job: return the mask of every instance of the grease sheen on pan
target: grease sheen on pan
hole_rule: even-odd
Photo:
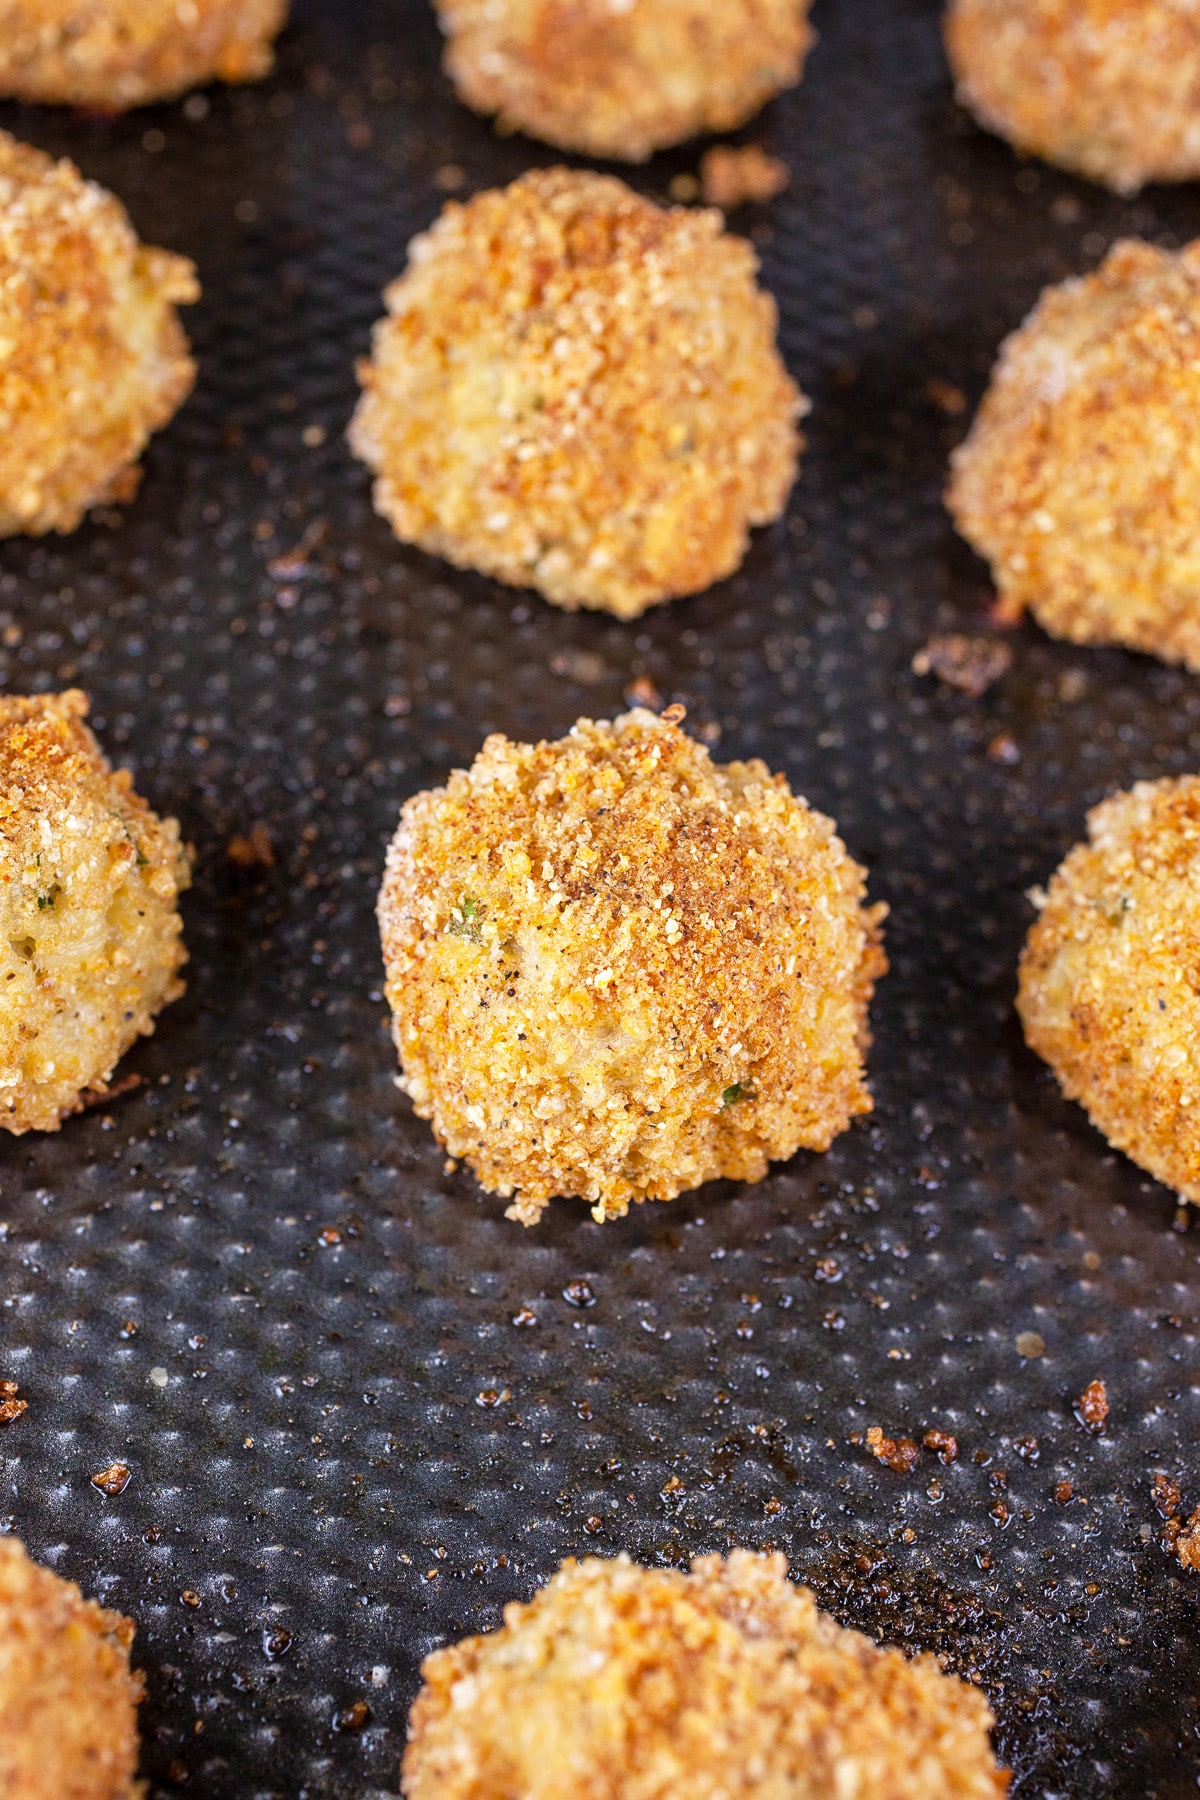
[[[138,1036],[153,1032],[155,1014],[184,991],[177,972],[185,960],[177,898],[189,881],[188,861],[175,820],[158,818],[134,791],[129,773],[111,770],[85,720],[87,700],[80,692],[0,700],[0,1128],[18,1134],[33,1129],[54,1130],[90,1096],[101,1097],[114,1066]]]
[[[1175,254],[1132,239],[1115,244],[1096,273],[1046,288],[1028,319],[1005,343],[970,434],[954,455],[947,502],[963,535],[989,563],[1004,606],[1013,617],[1028,607],[1047,632],[1078,643],[1124,645],[1200,671],[1200,310],[1200,240]]]
[[[627,1559],[568,1561],[531,1603],[507,1605],[501,1629],[433,1653],[423,1665],[423,1685],[412,1710],[402,1779],[409,1800],[665,1800],[998,1800],[1009,1788],[989,1745],[990,1711],[980,1691],[943,1673],[934,1658],[881,1648],[818,1610],[812,1592],[788,1583],[784,1557],[735,1550],[727,1560],[712,1555],[693,1560],[690,1571],[638,1568]]]
[[[646,1199],[667,1199],[717,1176],[753,1181],[801,1147],[822,1150],[871,1104],[862,1068],[873,982],[887,965],[878,940],[884,908],[864,905],[864,876],[825,819],[757,761],[720,766],[672,720],[639,709],[611,723],[582,720],[561,740],[530,746],[491,736],[472,766],[406,803],[390,850],[379,906],[389,998],[406,1091],[452,1155],[465,1159],[484,1187],[513,1200],[508,1215],[531,1225],[554,1195],[582,1196],[602,1221]]]
[[[461,99],[480,113],[497,116],[501,129],[518,129],[559,147],[597,157],[640,162],[656,150],[702,133],[726,132],[740,126],[777,93],[798,82],[812,37],[807,18],[811,0],[599,0],[438,0],[439,18],[448,39],[445,62]]]
[[[139,1800],[142,1790],[134,1779],[138,1756],[136,1709],[142,1693],[141,1677],[131,1672],[129,1654],[135,1628],[130,1620],[85,1598],[77,1586],[32,1561],[15,1538],[0,1536],[0,1791],[6,1800]]]
[[[1190,180],[1200,175],[1200,13],[1192,0],[951,0],[944,29],[959,98],[987,126],[1017,146],[1128,195],[1148,182]]]
[[[0,131],[0,535],[72,531],[91,507],[132,499],[140,480],[137,462],[152,433],[168,421],[191,390],[196,372],[175,308],[200,294],[192,264],[184,258],[140,244],[121,203],[66,161],[56,162]]]
[[[108,113],[177,96],[192,87],[217,80],[235,83],[257,79],[268,73],[273,63],[272,42],[284,23],[288,0],[0,0],[0,96],[45,103],[65,103]]]
[[[599,608],[630,619],[654,604],[699,591],[738,568],[752,528],[777,518],[794,481],[799,447],[796,418],[805,405],[777,353],[775,302],[756,286],[757,258],[714,211],[663,210],[613,178],[561,169],[531,172],[508,187],[448,205],[434,227],[412,243],[408,271],[386,291],[389,316],[376,328],[372,358],[359,367],[364,393],[349,433],[354,450],[375,472],[375,502],[400,538],[513,585],[532,586],[561,607]]]
[[[1088,815],[1088,841],[1073,848],[1051,881],[1021,958],[1017,1003],[1028,1043],[1055,1071],[1066,1096],[1082,1103],[1092,1121],[1112,1144],[1189,1201],[1200,1202],[1200,776],[1145,782],[1107,799]]]

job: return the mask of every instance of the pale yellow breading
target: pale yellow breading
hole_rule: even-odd
[[[128,1658],[135,1628],[130,1620],[83,1597],[77,1586],[31,1561],[15,1537],[0,1537],[0,1791],[6,1800],[138,1800],[143,1788],[134,1779],[138,1756],[136,1709],[143,1693],[141,1677],[131,1672]]]
[[[1200,15],[1193,0],[950,0],[944,32],[959,99],[987,126],[1027,153],[1033,153],[1128,195],[1150,181],[1187,181],[1200,175]]]
[[[192,87],[217,80],[240,84],[267,75],[273,64],[272,43],[286,20],[287,0],[0,0],[0,96],[44,103],[64,103],[110,113],[177,96]]]
[[[1176,254],[1134,240],[1117,243],[1095,274],[1047,288],[1028,319],[1006,342],[970,434],[954,455],[947,503],[963,535],[989,563],[1002,601],[1012,617],[1027,606],[1047,632],[1078,643],[1124,645],[1200,671],[1200,305],[1200,239]]]
[[[879,941],[883,907],[864,907],[864,875],[824,819],[757,761],[719,766],[670,720],[639,709],[610,724],[581,720],[565,739],[531,746],[491,736],[470,770],[408,801],[390,850],[379,906],[387,984],[405,1089],[452,1155],[465,1159],[486,1189],[514,1199],[508,1215],[532,1224],[555,1194],[585,1197],[597,1219],[622,1216],[632,1202],[668,1198],[718,1176],[753,1181],[801,1147],[822,1150],[871,1104],[862,1073],[869,1000],[886,963]]]
[[[186,959],[176,898],[189,882],[189,861],[174,819],[159,819],[136,793],[128,772],[111,770],[86,724],[87,699],[75,690],[56,696],[0,699],[0,1128],[18,1134],[34,1129],[53,1130],[90,1097],[101,1097],[114,1066],[139,1035],[152,1033],[155,1014],[184,991],[177,972]]]
[[[1073,849],[1053,877],[1021,959],[1017,1003],[1028,1042],[1053,1068],[1067,1096],[1082,1103],[1092,1121],[1110,1142],[1186,1199],[1200,1202],[1200,776],[1141,783],[1104,801],[1088,817],[1088,842]]]
[[[436,1652],[422,1665],[424,1683],[412,1710],[401,1784],[408,1800],[749,1800],[997,1800],[1008,1792],[1008,1774],[998,1767],[988,1739],[992,1716],[981,1692],[943,1673],[932,1655],[909,1659],[822,1615],[810,1590],[789,1584],[784,1556],[738,1552],[694,1559],[690,1573],[637,1567],[627,1559],[568,1561],[531,1603],[506,1606],[503,1628]]]
[[[446,65],[462,101],[481,113],[497,116],[501,130],[521,130],[561,148],[600,157],[639,162],[658,149],[703,133],[728,132],[745,122],[776,94],[798,82],[813,35],[807,21],[811,0],[598,0],[437,0],[442,27],[447,36]]]
[[[529,585],[560,606],[600,608],[630,619],[657,602],[699,591],[735,570],[746,551],[750,528],[778,517],[795,477],[803,402],[777,354],[775,303],[755,286],[756,258],[746,242],[724,233],[716,212],[660,209],[612,178],[554,168],[446,208],[435,226],[412,244],[408,271],[386,293],[390,316],[375,331],[373,359],[359,366],[364,395],[351,427],[351,445],[376,473],[375,503],[403,540],[514,585]]]
[[[139,482],[138,460],[152,433],[170,419],[193,386],[195,371],[175,308],[200,294],[193,266],[184,258],[141,245],[120,202],[64,161],[56,162],[0,131],[0,536],[73,530],[90,507],[131,498]]]

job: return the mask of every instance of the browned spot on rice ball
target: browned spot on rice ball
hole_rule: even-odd
[[[56,162],[0,131],[0,535],[73,531],[89,508],[132,497],[140,480],[136,464],[152,433],[168,421],[191,390],[196,373],[175,308],[199,296],[193,265],[184,258],[141,245],[121,204],[65,161]]]
[[[90,1096],[102,1095],[113,1067],[139,1035],[152,1033],[155,1014],[184,991],[177,972],[185,960],[176,896],[189,884],[188,860],[174,819],[160,820],[134,791],[129,773],[111,770],[86,724],[87,697],[70,690],[58,696],[0,699],[0,1127],[18,1135],[32,1129],[54,1130]]]
[[[445,63],[462,101],[481,113],[497,116],[501,130],[519,130],[564,149],[627,161],[642,161],[658,149],[698,135],[732,130],[748,120],[770,99],[799,80],[812,35],[807,18],[811,0],[628,0],[617,6],[610,0],[438,0],[439,17],[448,41]]]
[[[77,1586],[31,1561],[15,1537],[0,1537],[0,1791],[6,1800],[136,1800],[142,1790],[134,1779],[138,1755],[136,1709],[142,1694],[142,1678],[130,1671],[129,1652],[135,1629],[130,1620],[83,1597]]]
[[[882,1648],[819,1611],[812,1592],[789,1583],[784,1556],[737,1551],[694,1559],[690,1572],[636,1567],[628,1558],[569,1560],[531,1603],[506,1606],[502,1628],[436,1652],[425,1660],[422,1686],[411,1715],[401,1786],[408,1800],[559,1800],[733,1800],[767,1795],[799,1800],[933,1800],[996,1800],[1008,1792],[1008,1773],[998,1768],[988,1737],[992,1718],[982,1693],[943,1673],[935,1659]]]
[[[273,63],[272,44],[286,17],[286,0],[0,0],[0,95],[28,101],[71,104],[109,113],[177,96],[192,87],[217,80],[235,83],[257,79],[268,73]]]
[[[1021,149],[1129,195],[1148,182],[1190,180],[1200,174],[1200,15],[1188,0],[951,0],[945,23],[946,43],[959,98],[983,124]]]
[[[871,1104],[862,1073],[869,999],[886,962],[878,941],[884,907],[864,907],[864,872],[849,858],[832,825],[757,761],[719,766],[670,719],[639,710],[610,723],[581,720],[566,738],[531,746],[491,736],[470,770],[407,802],[391,847],[379,905],[387,983],[405,1090],[452,1155],[466,1160],[484,1187],[514,1200],[507,1215],[533,1224],[553,1195],[582,1196],[598,1219],[623,1216],[632,1202],[670,1198],[717,1176],[753,1181],[801,1147],[822,1150]]]
[[[373,358],[359,367],[364,393],[349,434],[355,451],[376,473],[375,502],[401,539],[514,585],[534,587],[558,606],[598,608],[631,619],[653,604],[700,590],[737,569],[748,546],[749,529],[778,517],[795,477],[802,401],[777,354],[775,303],[755,286],[756,258],[746,242],[724,233],[719,213],[658,208],[612,178],[554,168],[448,207],[431,230],[412,244],[408,271],[386,293],[390,316],[376,328]]]
[[[1050,634],[1079,643],[1124,645],[1200,671],[1200,390],[1200,241],[1175,254],[1135,240],[1117,243],[1095,274],[1047,288],[1028,319],[1005,343],[970,435],[954,454],[947,502],[961,532],[988,562],[1006,610],[1015,617],[1027,606]]]
[[[1200,776],[1141,783],[1104,801],[1088,817],[1088,841],[1072,850],[1050,882],[1020,961],[1018,1005],[1028,1044],[1052,1066],[1067,1097],[1079,1101],[1107,1140],[1186,1199],[1200,1202]]]

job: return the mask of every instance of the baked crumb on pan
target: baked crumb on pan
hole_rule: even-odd
[[[131,1672],[128,1656],[135,1630],[132,1621],[85,1598],[77,1586],[32,1561],[15,1537],[0,1537],[0,1791],[6,1800],[138,1800],[143,1790],[134,1778],[138,1756],[136,1709],[142,1694],[142,1677]]]
[[[945,39],[959,98],[984,125],[1025,151],[1079,173],[1124,194],[1134,193],[1147,182],[1191,180],[1200,174],[1200,14],[1190,0],[951,0],[945,19]]]
[[[140,1035],[153,1032],[155,1014],[184,991],[177,972],[186,959],[176,898],[189,882],[188,860],[174,819],[160,820],[135,792],[129,774],[111,769],[86,725],[87,699],[75,690],[56,696],[0,699],[0,1128],[18,1134],[34,1129],[51,1130],[105,1088],[113,1067]]]
[[[1107,1140],[1186,1199],[1200,1202],[1200,1001],[1197,997],[1197,947],[1200,942],[1200,776],[1145,782],[1103,801],[1088,817],[1088,841],[1072,850],[1050,882],[1021,958],[1017,1004],[1029,1045],[1051,1065],[1068,1097],[1079,1101]]]
[[[140,479],[136,464],[152,433],[169,420],[191,390],[196,372],[175,309],[200,295],[192,264],[184,258],[140,244],[121,203],[65,161],[56,162],[0,131],[0,535],[72,531],[91,507],[132,498]]]
[[[807,21],[811,0],[622,0],[619,6],[610,0],[437,0],[439,19],[448,40],[445,61],[460,98],[479,113],[496,116],[501,130],[520,130],[565,150],[640,163],[656,150],[701,134],[733,130],[754,115],[770,98],[798,82],[813,35]]]
[[[717,1176],[753,1181],[801,1147],[822,1150],[871,1104],[863,1072],[869,1000],[886,961],[879,943],[883,908],[864,905],[864,875],[824,819],[757,761],[720,766],[671,719],[638,710],[609,723],[581,720],[564,739],[530,746],[491,736],[470,769],[407,802],[390,850],[379,906],[388,995],[406,1091],[452,1156],[466,1161],[485,1188],[513,1200],[508,1216],[533,1224],[553,1195],[582,1196],[599,1219],[622,1216],[632,1202],[668,1198]]]
[[[401,1785],[408,1800],[616,1800],[829,1800],[997,1800],[1009,1787],[989,1744],[991,1714],[981,1692],[943,1673],[934,1658],[881,1648],[820,1612],[810,1591],[789,1584],[784,1556],[737,1552],[694,1559],[690,1571],[638,1568],[628,1559],[568,1561],[531,1603],[507,1605],[501,1629],[436,1652],[423,1664],[423,1685],[412,1710]]]
[[[175,97],[192,87],[217,80],[238,84],[265,76],[273,65],[272,45],[286,17],[287,0],[0,0],[0,96],[44,103],[66,103],[108,113]]]
[[[1049,633],[1081,644],[1121,644],[1200,671],[1200,443],[1194,425],[1200,405],[1200,239],[1176,254],[1133,240],[1116,243],[1096,273],[1047,288],[1025,323],[1006,341],[970,434],[954,455],[947,502],[961,532],[988,563],[1009,617],[1028,607]]]
[[[389,316],[376,329],[372,359],[359,366],[364,393],[349,433],[354,451],[376,472],[375,503],[401,539],[512,584],[533,586],[558,606],[600,608],[631,619],[653,604],[698,591],[734,571],[746,552],[750,528],[778,517],[794,480],[800,443],[795,422],[805,404],[778,357],[775,303],[755,285],[756,258],[747,243],[724,232],[718,212],[659,208],[610,177],[553,168],[447,207],[432,229],[412,244],[408,271],[386,291]]]

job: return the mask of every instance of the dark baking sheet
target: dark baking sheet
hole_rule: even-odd
[[[186,904],[190,991],[128,1062],[144,1088],[51,1136],[0,1143],[0,1374],[18,1379],[30,1411],[0,1435],[0,1516],[39,1556],[138,1619],[146,1771],[153,1795],[330,1800],[392,1793],[419,1658],[449,1637],[490,1626],[570,1551],[672,1560],[738,1543],[780,1545],[838,1616],[976,1671],[993,1697],[1018,1796],[1183,1796],[1200,1775],[1200,1584],[1160,1548],[1148,1483],[1163,1468],[1200,1504],[1196,1238],[1166,1192],[1110,1152],[1023,1047],[1010,1008],[1027,885],[1046,876],[1110,787],[1200,765],[1200,683],[1143,658],[1070,649],[1023,628],[1005,682],[975,702],[912,675],[911,656],[934,628],[988,629],[986,573],[956,541],[938,501],[946,451],[963,426],[929,402],[931,377],[978,395],[997,342],[1048,280],[1090,265],[1121,232],[1178,243],[1200,228],[1196,188],[1124,202],[1013,156],[954,110],[929,0],[817,4],[820,39],[803,85],[747,132],[789,160],[791,193],[736,220],[759,241],[791,368],[815,401],[803,474],[786,522],[760,537],[737,579],[631,626],[564,614],[398,547],[369,508],[367,483],[340,441],[381,287],[441,202],[435,172],[458,164],[470,191],[553,157],[460,111],[438,72],[438,37],[423,0],[301,0],[271,83],[111,122],[9,105],[0,122],[114,187],[146,236],[198,259],[206,297],[189,319],[202,370],[196,398],[152,447],[138,503],[63,540],[0,544],[0,678],[10,691],[85,685],[103,741],[198,845],[199,879]],[[402,798],[470,759],[486,730],[557,735],[581,713],[611,715],[638,676],[721,732],[720,755],[762,754],[838,822],[893,911],[872,1063],[877,1110],[822,1158],[801,1156],[755,1189],[722,1185],[601,1230],[567,1201],[526,1234],[444,1161],[393,1085],[372,909],[384,847]],[[856,1442],[873,1423],[890,1432],[955,1431],[961,1460],[892,1475]],[[273,834],[277,867],[239,875],[224,846],[257,822]],[[1069,1404],[1093,1376],[1108,1383],[1110,1431],[1090,1439]],[[648,193],[695,166],[695,146],[633,174]],[[104,1498],[88,1478],[117,1458],[134,1472],[120,1498]],[[368,1727],[338,1732],[336,1715],[362,1698]],[[1013,1340],[1031,1329],[1046,1354],[1023,1362]]]

